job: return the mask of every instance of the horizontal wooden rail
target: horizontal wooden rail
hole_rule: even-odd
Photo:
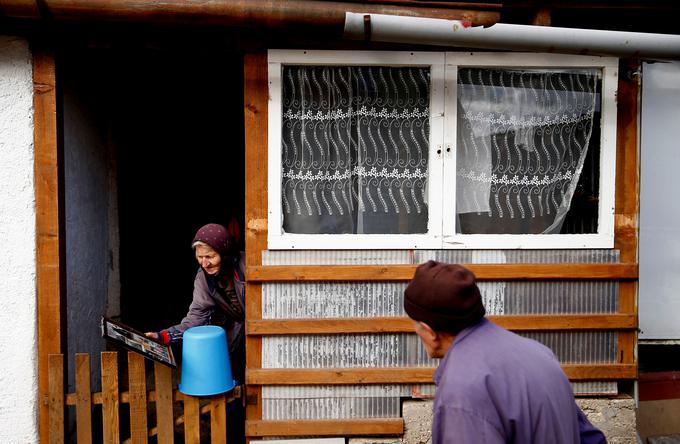
[[[638,278],[638,264],[629,263],[611,264],[587,264],[583,263],[573,264],[463,264],[474,272],[479,281],[501,280],[633,280]],[[284,282],[307,281],[409,281],[413,276],[417,265],[359,265],[355,266],[315,265],[288,265],[286,266],[252,266],[247,268],[247,277],[249,282]]]
[[[253,320],[245,322],[247,334],[252,336],[275,335],[328,334],[383,333],[410,333],[414,331],[412,321],[406,317],[382,317],[378,318],[312,319],[279,319]],[[632,314],[586,314],[568,315],[519,315],[487,316],[491,321],[507,329],[517,331],[587,330],[633,330],[637,328],[637,317]]]
[[[225,398],[227,402],[240,398],[242,386],[238,385],[230,392],[225,395]],[[184,401],[189,398],[193,398],[194,397],[182,393],[177,390],[173,390],[173,402]],[[76,405],[77,395],[76,393],[70,393],[66,395],[65,404],[71,406]],[[92,393],[91,400],[91,404],[94,405],[102,404],[102,396],[101,392]],[[119,393],[119,401],[121,404],[125,404],[129,403],[130,396],[128,391]],[[156,402],[156,392],[152,390],[147,392],[147,398],[149,402]],[[210,405],[207,409],[202,409],[201,413],[209,412]]]
[[[278,421],[256,420],[246,421],[246,436],[252,436],[347,436],[370,435],[400,435],[404,433],[404,423],[402,418],[374,418],[372,419],[345,419],[323,420],[282,420]]]
[[[247,369],[246,384],[259,385],[308,385],[329,384],[333,385],[358,384],[403,384],[432,383],[432,378],[435,368],[427,367],[402,367],[398,368],[351,368],[291,369]],[[603,364],[599,365],[589,364],[566,364],[561,366],[570,380],[604,380],[635,379],[637,375],[637,367],[633,364]]]

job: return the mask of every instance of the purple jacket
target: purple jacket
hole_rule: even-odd
[[[483,318],[478,324],[467,328],[458,334],[434,375],[437,388],[433,409],[433,444],[463,443],[480,444],[493,443],[550,444],[607,443],[604,435],[590,423],[575,402],[571,386],[552,351],[536,341],[521,337],[498,326]]]
[[[199,267],[194,282],[193,298],[187,314],[180,323],[165,330],[171,343],[181,340],[183,333],[189,328],[209,324],[213,313],[217,310],[226,311],[227,302],[217,289],[211,288],[203,270]],[[232,320],[226,326],[230,353],[235,350],[244,343],[244,323]],[[238,267],[238,273],[235,273],[234,282],[236,294],[242,308],[244,308],[245,292],[244,255],[241,255]]]

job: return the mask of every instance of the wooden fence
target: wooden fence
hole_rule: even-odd
[[[64,358],[62,354],[49,354],[48,359],[49,380],[48,385],[49,443],[65,443],[65,411],[70,406],[75,406],[76,439],[79,444],[93,443],[93,431],[100,427],[93,427],[93,408],[101,405],[101,424],[102,442],[106,444],[128,444],[147,443],[150,437],[156,437],[158,443],[173,444],[175,439],[175,426],[183,425],[183,440],[177,440],[188,444],[201,442],[200,421],[201,414],[210,414],[210,442],[214,444],[226,444],[227,402],[241,397],[240,387],[236,387],[232,392],[207,398],[200,398],[186,395],[173,388],[171,368],[154,362],[154,380],[155,390],[147,390],[147,378],[144,357],[134,352],[127,352],[127,369],[122,369],[121,375],[127,374],[127,391],[119,391],[118,352],[101,352],[101,382],[102,392],[90,393],[90,354],[78,353],[75,357],[75,393],[64,393]],[[129,415],[120,407],[124,404],[128,405]],[[176,409],[175,403],[183,403],[183,408]],[[151,413],[151,404],[155,404],[155,415]],[[149,423],[155,417],[155,426]],[[120,436],[124,430],[125,436]]]

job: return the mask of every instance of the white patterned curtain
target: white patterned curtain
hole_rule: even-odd
[[[428,208],[427,201],[427,168],[429,133],[430,74],[428,68],[410,67],[403,68],[381,67],[292,66],[283,66],[282,89],[282,183],[283,229],[289,233],[424,233],[427,229]]]
[[[461,68],[458,72],[457,194],[456,198],[457,228],[458,233],[543,234],[559,233],[567,213],[586,158],[592,134],[597,104],[598,70],[516,70]]]

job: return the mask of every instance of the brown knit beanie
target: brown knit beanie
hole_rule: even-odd
[[[432,260],[417,267],[416,273],[404,292],[404,307],[407,314],[414,320],[423,322],[429,325],[433,330],[447,332],[456,334],[467,327],[475,324],[486,314],[474,274],[469,270],[459,265],[440,263]]]

